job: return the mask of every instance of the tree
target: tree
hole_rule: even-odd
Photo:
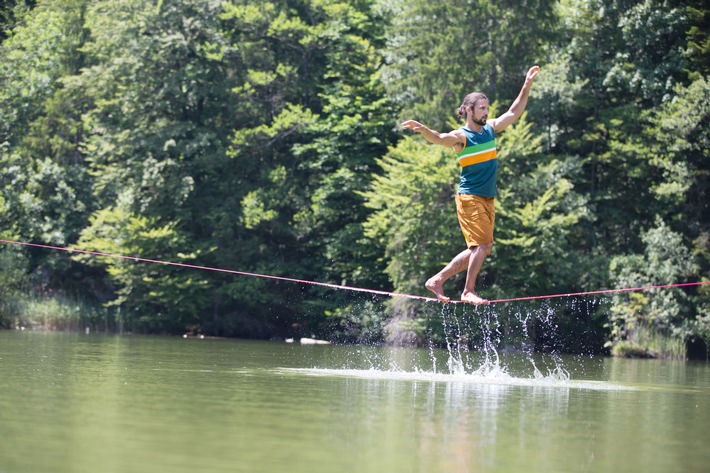
[[[698,75],[707,77],[710,72],[710,9],[704,1],[700,0],[684,0],[671,2],[679,8],[684,9],[685,14],[689,21],[689,27],[686,32],[688,50],[687,52],[690,65],[689,71],[692,76]]]
[[[680,289],[653,290],[648,294],[638,292],[615,296],[610,319],[612,339],[611,344],[621,348],[620,342],[626,341],[656,356],[686,359],[686,341],[692,333],[693,327],[691,322],[693,309],[687,294]],[[618,287],[636,287],[663,284],[687,280],[696,270],[690,249],[683,244],[683,236],[669,229],[660,219],[656,228],[648,231],[642,237],[647,249],[643,255],[620,256],[613,259],[610,269],[614,274]]]
[[[572,158],[564,161],[544,157],[540,154],[542,137],[532,135],[533,126],[524,115],[518,123],[508,128],[499,138],[499,193],[496,222],[496,243],[492,254],[480,274],[480,287],[491,298],[511,297],[511,288],[515,288],[519,294],[542,293],[553,290],[568,290],[580,283],[578,265],[584,259],[573,254],[572,236],[576,225],[586,214],[584,199],[573,191],[572,180],[581,165]],[[456,190],[454,185],[458,167],[452,151],[433,146],[418,139],[406,137],[380,161],[384,175],[374,177],[373,189],[366,193],[367,205],[375,210],[366,223],[367,237],[385,241],[386,270],[397,292],[421,294],[425,281],[464,248],[452,200]],[[402,300],[394,306],[394,323],[413,318],[418,321],[423,331],[438,323],[438,308]],[[461,291],[465,272],[453,279],[454,292]]]
[[[92,187],[94,209],[90,223],[82,229],[80,243],[87,248],[139,255],[151,259],[211,264],[208,258],[215,245],[204,232],[205,206],[213,206],[219,199],[210,200],[211,185],[224,170],[219,167],[228,162],[224,152],[234,116],[225,97],[233,83],[222,55],[220,4],[216,2],[176,2],[154,5],[126,0],[115,2],[96,2],[87,13],[86,24],[92,38],[86,45],[87,67],[67,81],[82,91],[93,105],[82,117],[86,135],[81,145],[91,174],[95,177]],[[98,260],[107,277],[102,289],[114,287],[116,297],[108,305],[120,308],[125,328],[135,330],[178,332],[200,324],[201,318],[211,315],[216,300],[209,275],[171,268],[127,264],[123,260]]]
[[[365,236],[374,241],[381,241],[384,247],[385,270],[396,292],[407,294],[421,294],[427,278],[436,272],[452,257],[461,250],[462,237],[458,228],[453,200],[455,190],[454,186],[457,164],[451,152],[440,147],[435,147],[417,138],[405,137],[383,157],[377,161],[383,174],[373,176],[372,188],[364,193],[367,207],[374,210],[365,223]],[[387,337],[394,344],[420,343],[430,323],[436,324],[438,319],[429,317],[439,311],[432,304],[424,305],[417,301],[405,300],[395,300],[391,306]]]
[[[247,1],[226,6],[225,15],[231,43],[237,45],[229,54],[241,74],[234,99],[243,110],[242,119],[231,140],[229,154],[239,168],[233,212],[238,218],[235,235],[250,243],[234,249],[241,256],[240,263],[273,274],[351,284],[385,284],[378,267],[379,248],[363,236],[362,223],[367,216],[359,192],[367,189],[370,172],[375,168],[374,158],[382,153],[393,138],[391,105],[386,99],[378,74],[383,60],[375,47],[382,41],[382,27],[373,2],[273,2],[256,6]],[[302,324],[317,332],[325,313],[340,314],[336,309],[353,302],[349,294],[325,294],[320,290],[308,291],[311,301],[304,301],[299,287],[280,287],[267,296],[265,290],[255,301],[272,306],[286,318],[302,303]],[[246,281],[233,281],[229,290],[236,293]],[[342,323],[335,314],[326,325]]]
[[[462,248],[451,200],[457,171],[452,154],[396,133],[397,117],[418,118],[441,131],[458,125],[450,119],[463,96],[475,88],[489,94],[495,110],[511,103],[530,64],[542,65],[525,117],[500,136],[500,189],[495,250],[481,274],[481,289],[490,297],[605,287],[642,275],[652,253],[648,237],[660,228],[671,232],[693,260],[692,271],[682,271],[682,258],[674,258],[676,276],[698,281],[708,277],[707,119],[706,8],[703,3],[648,0],[539,0],[531,2],[450,1],[410,2],[291,0],[251,1],[183,0],[172,2],[57,0],[3,9],[0,73],[0,227],[9,238],[138,255],[142,257],[420,294],[425,279]],[[108,320],[115,315],[126,329],[167,333],[199,329],[220,335],[266,337],[278,334],[336,334],[342,341],[379,340],[386,335],[385,317],[395,314],[414,335],[443,336],[428,314],[439,306],[398,300],[386,306],[352,293],[264,279],[141,264],[126,260],[77,258],[36,250],[2,250],[0,278],[22,281],[3,295],[24,293],[52,297],[68,294],[105,303]],[[707,337],[707,292],[701,287],[673,305],[650,297],[643,310],[651,306],[689,337]],[[585,327],[604,333],[593,316],[575,317],[574,308],[554,310],[562,332],[572,334]],[[533,333],[541,348],[549,343],[549,334]],[[458,291],[463,277],[451,281]],[[502,317],[516,317],[511,307]]]
[[[584,242],[594,252],[610,254],[626,251],[629,246],[641,248],[639,237],[642,230],[652,225],[657,209],[638,203],[652,201],[646,182],[651,171],[636,152],[643,143],[629,146],[643,134],[643,114],[648,107],[658,106],[672,94],[673,84],[685,77],[684,31],[688,23],[682,11],[665,2],[613,0],[576,0],[561,3],[560,16],[562,23],[558,57],[569,58],[572,82],[584,84],[575,96],[575,106],[571,112],[560,115],[553,128],[559,131],[555,144],[557,153],[581,156],[585,161],[585,172],[578,185],[579,192],[588,194],[595,218],[589,221]],[[630,189],[635,195],[631,198],[628,194]]]
[[[649,163],[651,180],[649,189],[658,205],[654,206],[658,213],[656,226],[641,235],[646,246],[644,253],[615,258],[611,266],[618,288],[630,284],[665,284],[708,279],[710,273],[705,256],[710,226],[708,219],[708,145],[710,138],[708,134],[710,89],[705,79],[699,79],[688,87],[676,86],[677,96],[663,104],[659,110],[647,115],[648,125],[637,153]],[[655,292],[648,295],[636,294],[616,298],[612,310],[611,325],[613,329],[611,344],[621,346],[619,342],[628,341],[663,356],[685,357],[685,342],[694,337],[707,340],[706,311],[708,291],[701,289],[694,294],[678,290]]]
[[[21,16],[10,37],[0,45],[0,131],[0,187],[7,210],[0,217],[0,223],[17,239],[63,245],[76,238],[87,217],[90,183],[79,149],[82,133],[80,115],[84,109],[80,98],[68,92],[61,78],[78,71],[82,63],[80,48],[86,39],[82,23],[87,1],[82,0],[63,0],[56,2],[40,2],[37,7]],[[33,251],[27,253],[26,276],[33,281],[33,289],[42,296],[60,284],[71,265],[70,260],[62,255],[48,255]]]
[[[12,33],[10,33],[19,19],[21,19],[23,15],[35,6],[36,1],[32,0],[25,0],[21,1],[11,0],[4,0],[0,6],[0,44]]]
[[[555,2],[547,0],[516,2],[509,1],[493,2],[488,0],[466,1],[403,1],[391,2],[393,13],[392,26],[388,29],[387,66],[384,75],[388,91],[396,102],[402,104],[402,116],[423,120],[435,129],[443,129],[452,113],[465,95],[473,91],[483,91],[492,102],[512,102],[520,88],[520,79],[530,67],[538,62],[556,24]]]

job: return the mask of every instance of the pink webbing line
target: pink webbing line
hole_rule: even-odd
[[[710,284],[710,281],[699,281],[701,282],[677,283],[661,285],[646,286],[630,288],[609,289],[583,292],[556,294],[536,296],[529,296],[513,298],[509,298],[496,300],[490,300],[489,303],[495,303],[519,301],[524,301],[540,299],[547,299],[569,297],[594,295],[614,293],[644,291],[656,289],[664,289],[680,287],[697,286]]]
[[[263,278],[275,280],[299,283],[360,292],[365,292],[390,297],[400,297],[430,301],[438,301],[438,299],[429,297],[407,294],[402,294],[379,290],[362,288],[342,285],[277,276],[254,273],[197,265],[158,260],[145,258],[107,253],[48,245],[0,239],[0,243],[34,247],[48,249],[106,257],[158,264],[225,273]]]
[[[284,277],[197,265],[173,262],[93,251],[47,245],[16,241],[0,239],[0,243],[33,247],[99,256],[180,267],[255,277],[319,286],[352,291],[369,293],[389,297],[399,297],[436,302],[440,302],[436,298],[371,289]],[[595,295],[611,293],[641,291],[679,287],[696,286],[710,284],[710,281],[699,281],[701,282],[680,283],[630,288],[612,289],[582,292],[520,297],[492,300],[487,303],[498,303],[581,296]],[[454,305],[463,301],[450,300]]]

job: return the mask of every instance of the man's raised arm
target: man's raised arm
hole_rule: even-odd
[[[525,109],[527,104],[529,93],[535,77],[539,71],[539,66],[533,66],[528,72],[526,76],[525,82],[519,94],[507,112],[496,118],[488,121],[495,131],[501,131],[518,119]]]

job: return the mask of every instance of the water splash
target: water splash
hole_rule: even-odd
[[[474,386],[516,386],[536,388],[573,389],[578,389],[600,391],[623,391],[636,390],[635,387],[595,381],[560,379],[545,377],[537,379],[515,377],[503,372],[482,375],[477,373],[465,374],[456,374],[434,373],[427,371],[407,371],[368,369],[369,370],[355,369],[299,368],[279,368],[272,370],[282,375],[290,374],[323,377],[350,378],[383,381],[436,382],[461,385]]]
[[[570,381],[570,372],[565,366],[561,355],[552,347],[542,347],[547,349],[545,354],[536,354],[529,329],[536,323],[545,331],[548,339],[556,340],[558,328],[554,305],[547,303],[539,305],[519,305],[507,313],[502,313],[496,308],[489,306],[468,306],[450,309],[444,306],[441,313],[444,340],[445,374],[457,376],[466,375],[489,379],[503,379],[519,377],[535,380],[551,380],[565,382]],[[429,354],[434,373],[440,374],[436,367],[441,364],[436,358],[443,353],[435,351],[430,345]],[[503,346],[504,331],[515,334],[518,341],[516,346]],[[506,364],[502,358],[515,360],[514,364]],[[471,337],[473,333],[477,334],[476,340],[472,342]],[[506,357],[501,357],[501,351],[505,351]],[[502,316],[506,322],[504,327]]]
[[[337,359],[322,359],[311,368],[282,368],[288,372],[317,376],[361,378],[371,381],[387,380],[441,382],[470,389],[508,389],[512,386],[527,386],[539,389],[573,388],[599,390],[625,390],[633,388],[596,381],[573,380],[567,367],[566,363],[576,366],[575,360],[561,355],[553,346],[558,335],[558,312],[562,309],[555,304],[538,303],[511,305],[508,312],[489,306],[463,306],[441,305],[440,326],[429,329],[429,338],[434,340],[435,329],[441,343],[438,347],[432,343],[426,349],[375,346],[346,348],[353,355]],[[540,330],[545,330],[545,337],[549,342],[544,353],[537,353],[533,341],[540,337]]]

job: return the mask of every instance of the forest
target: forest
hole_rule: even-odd
[[[455,152],[430,144],[399,125],[412,118],[443,132],[462,126],[454,113],[468,92],[484,91],[496,116],[511,106],[531,65],[540,65],[524,116],[497,137],[499,163],[495,245],[480,274],[477,289],[489,299],[710,282],[710,7],[702,0],[19,0],[3,2],[0,13],[0,240],[21,242],[426,296],[424,282],[464,247],[453,201],[459,173]],[[471,324],[466,343],[475,348],[485,321],[494,321],[500,347],[532,344],[536,351],[687,358],[710,347],[710,287],[706,284],[464,308],[405,298],[385,298],[313,285],[4,243],[0,245],[0,327],[162,334],[202,334],[218,337],[270,338],[312,336],[338,342],[428,346],[447,344],[444,314]],[[462,291],[464,273],[446,285],[449,295]]]

